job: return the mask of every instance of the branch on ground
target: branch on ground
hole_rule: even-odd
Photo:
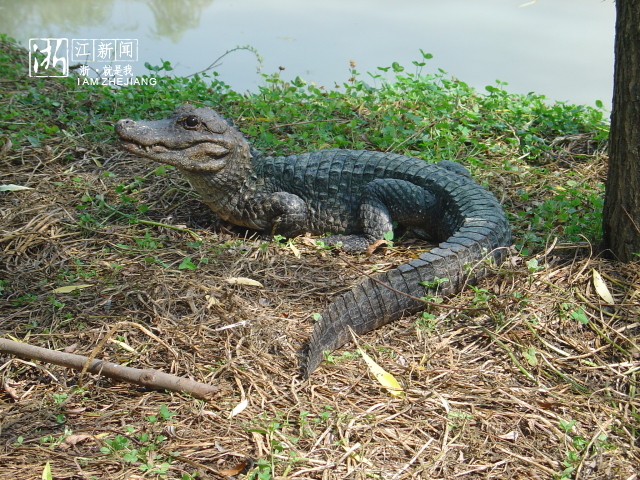
[[[172,375],[155,370],[131,368],[105,361],[92,359],[86,371],[117,380],[135,384],[154,389],[163,389],[186,393],[200,399],[210,399],[212,395],[219,391],[219,387],[205,384],[189,379]],[[84,356],[66,353],[47,349],[5,339],[0,339],[0,353],[12,354],[24,358],[46,362],[77,370],[82,371],[89,359]]]

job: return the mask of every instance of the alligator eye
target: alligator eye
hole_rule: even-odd
[[[200,119],[196,116],[192,115],[185,118],[182,123],[186,128],[193,129],[198,127],[200,123]]]

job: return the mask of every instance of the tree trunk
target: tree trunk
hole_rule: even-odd
[[[618,260],[626,262],[640,259],[636,254],[640,255],[640,0],[616,0],[617,19],[616,24],[614,82],[613,106],[610,135],[609,158],[609,166],[603,214],[603,246],[611,251]]]

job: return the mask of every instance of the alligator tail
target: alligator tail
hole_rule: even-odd
[[[456,233],[428,253],[424,253],[418,258],[387,272],[376,274],[374,278],[366,278],[351,290],[339,297],[328,306],[315,326],[309,341],[302,353],[301,376],[307,379],[323,359],[324,351],[332,351],[351,341],[350,328],[359,336],[393,321],[408,313],[416,312],[424,308],[424,303],[414,298],[397,293],[396,290],[417,298],[435,294],[446,296],[459,292],[467,281],[480,279],[488,273],[482,264],[486,258],[501,263],[511,242],[510,228],[500,209],[491,211],[475,212],[485,215],[467,217]]]

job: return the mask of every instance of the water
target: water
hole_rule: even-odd
[[[28,45],[28,38],[138,39],[139,60],[132,63],[134,75],[145,75],[144,61],[159,66],[161,59],[171,61],[175,75],[187,75],[205,68],[226,51],[240,45],[252,45],[264,58],[262,73],[273,73],[283,66],[282,77],[286,79],[301,78],[329,88],[347,81],[350,76],[349,62],[354,61],[362,79],[368,80],[367,72],[381,73],[375,68],[397,62],[413,71],[412,61],[421,59],[420,49],[433,54],[423,72],[435,72],[439,68],[481,90],[498,79],[509,83],[508,91],[518,93],[537,92],[555,100],[592,105],[599,99],[607,106],[611,105],[615,11],[613,0],[539,0],[523,7],[528,0],[274,0],[186,0],[182,1],[162,0],[0,0],[0,30]],[[238,91],[255,90],[265,81],[256,71],[258,63],[254,55],[245,50],[229,54],[216,69],[221,79]]]

